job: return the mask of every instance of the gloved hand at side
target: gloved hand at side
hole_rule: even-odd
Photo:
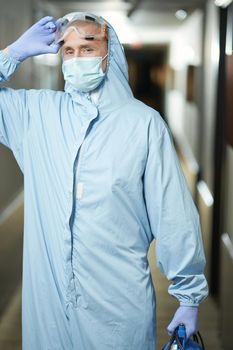
[[[46,16],[37,22],[25,32],[13,43],[7,47],[9,55],[13,58],[21,62],[27,58],[33,56],[49,53],[57,53],[61,45],[59,44],[54,45],[50,46],[53,42],[55,37],[56,28],[56,24],[51,16]]]
[[[170,324],[168,325],[167,330],[169,335],[171,336],[176,327],[181,323],[185,324],[187,338],[188,338],[198,331],[198,307],[196,306],[180,306],[175,313],[173,318]]]

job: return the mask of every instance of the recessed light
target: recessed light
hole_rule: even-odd
[[[184,9],[180,9],[176,11],[175,14],[176,18],[181,21],[184,21],[182,20],[186,19],[187,15],[188,15],[187,11],[184,10]]]

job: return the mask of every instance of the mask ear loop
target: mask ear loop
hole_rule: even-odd
[[[104,24],[104,29],[103,33],[104,31],[104,36],[107,42],[107,53],[102,59],[102,61],[106,59],[106,57],[108,57],[106,67],[105,74],[107,74],[109,67],[109,60],[110,54],[109,56],[110,50],[110,38],[108,32],[107,26],[108,25]]]
[[[108,55],[108,52],[102,59],[103,62]]]

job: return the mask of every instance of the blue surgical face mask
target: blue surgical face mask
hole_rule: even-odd
[[[91,91],[98,87],[105,75],[102,69],[102,61],[106,58],[108,54],[103,57],[79,57],[70,59],[63,61],[62,65],[62,69],[65,81],[69,82],[71,84],[79,90],[85,92]]]

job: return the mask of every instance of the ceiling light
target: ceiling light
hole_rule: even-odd
[[[220,7],[226,7],[233,1],[231,0],[215,0],[215,4]]]
[[[181,21],[184,21],[182,20],[186,19],[187,15],[188,15],[187,11],[183,10],[184,9],[180,9],[176,11],[175,14],[176,18]]]
[[[46,66],[52,66],[52,67],[56,66],[60,64],[60,57],[59,53],[55,54],[43,54],[36,56],[33,57],[33,59],[36,64],[40,64]]]

